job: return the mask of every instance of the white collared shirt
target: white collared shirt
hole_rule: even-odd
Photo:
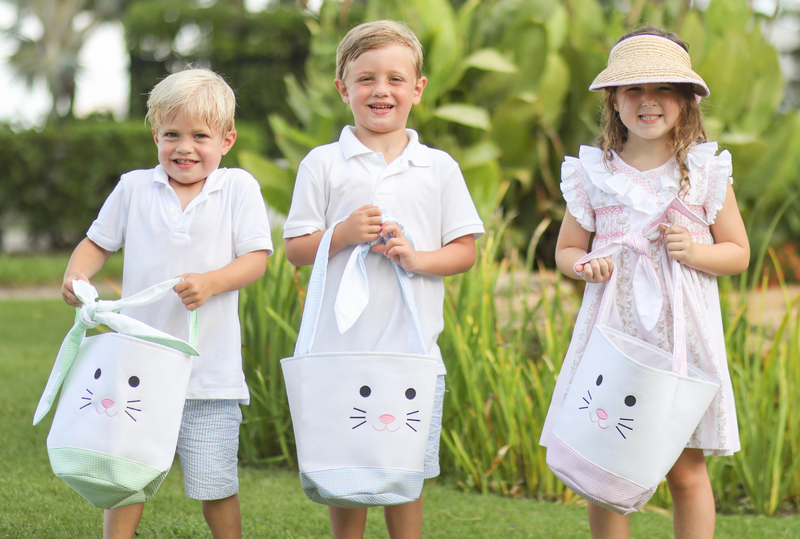
[[[133,171],[123,175],[86,235],[102,248],[113,252],[125,246],[122,297],[127,297],[157,283],[188,273],[202,273],[222,268],[241,255],[258,250],[272,251],[271,235],[265,206],[258,182],[244,170],[220,168],[208,176],[201,192],[183,209],[161,165],[153,169]],[[234,399],[247,403],[249,396],[242,369],[240,328],[238,316],[238,290],[211,297],[198,311],[200,320],[199,357],[195,358],[187,398],[200,399]],[[175,293],[153,304],[124,310],[125,314],[184,340],[188,339],[187,312]]]
[[[457,163],[447,153],[422,145],[415,130],[406,129],[409,142],[402,155],[387,165],[382,154],[373,152],[356,139],[351,125],[343,129],[338,142],[318,147],[308,154],[299,167],[291,208],[284,227],[284,238],[297,237],[326,229],[337,220],[368,204],[377,205],[383,214],[394,216],[408,231],[418,251],[433,251],[460,237],[471,234],[480,238],[484,229]],[[384,351],[409,352],[407,317],[394,272],[389,261],[380,255],[370,254],[366,261],[370,286],[370,301],[362,315],[345,334],[339,334],[335,320],[333,305],[344,268],[352,250],[350,246],[330,258],[325,292],[312,352],[347,351]],[[436,341],[444,326],[443,313],[444,287],[442,277],[416,274],[411,279],[428,354],[441,356]],[[439,372],[445,373],[443,362]]]

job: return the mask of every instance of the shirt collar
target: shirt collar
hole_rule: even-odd
[[[430,149],[419,142],[419,137],[416,131],[412,129],[404,129],[409,140],[408,144],[402,153],[400,159],[408,161],[412,163],[416,166],[429,166],[431,161],[430,154]],[[339,143],[344,157],[349,160],[351,158],[360,155],[372,154],[376,153],[365,146],[355,135],[353,126],[345,126],[342,131],[340,136]]]
[[[228,169],[224,168],[217,168],[207,177],[202,190],[207,193],[213,192],[221,189],[224,183],[224,172]],[[169,178],[166,172],[159,163],[154,170],[153,181],[169,187]]]

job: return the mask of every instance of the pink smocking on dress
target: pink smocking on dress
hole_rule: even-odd
[[[607,170],[600,148],[581,146],[579,158],[567,157],[563,163],[561,188],[569,211],[584,229],[595,233],[591,250],[599,248],[646,224],[648,217],[678,194],[680,174],[674,158],[654,169],[642,172],[628,165],[615,154]],[[728,369],[716,276],[681,265],[687,287],[684,291],[686,325],[687,361],[710,375],[721,384],[720,390],[686,446],[703,449],[706,455],[729,455],[740,449],[740,445],[732,386]],[[717,142],[697,144],[686,156],[690,174],[690,189],[681,196],[685,204],[705,222],[712,224],[723,203],[732,172],[731,157],[726,150],[717,155]],[[632,274],[636,258],[626,247],[612,256],[618,277],[618,288],[608,325],[668,351],[672,350],[673,330],[672,309],[668,294],[663,303],[658,322],[648,331],[639,319],[633,292]],[[540,441],[546,447],[555,418],[566,395],[594,324],[605,283],[587,284],[570,345],[560,371]],[[662,238],[650,243],[650,256],[663,290],[669,290],[663,273],[670,270],[670,261]],[[673,211],[667,220],[689,229],[693,242],[714,244],[709,227],[695,223]]]

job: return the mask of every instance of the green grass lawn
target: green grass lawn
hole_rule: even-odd
[[[32,417],[61,341],[72,323],[74,312],[58,300],[0,300],[0,408],[2,412],[0,460],[0,537],[20,539],[101,538],[102,510],[93,507],[52,474],[47,458],[45,440],[53,412],[37,427],[31,425]],[[443,480],[428,482],[424,490],[425,510],[424,537],[440,539],[465,538],[589,538],[589,531],[585,508],[465,493]],[[291,539],[329,537],[327,509],[304,498],[295,472],[242,467],[240,471],[243,524],[246,537]],[[176,463],[161,489],[147,505],[138,533],[139,538],[211,538],[197,502],[183,495],[181,467]],[[800,538],[800,517],[764,517],[719,515],[716,538]],[[632,517],[633,536],[639,538],[671,538],[672,534],[670,517],[656,511],[645,511]],[[367,538],[387,538],[381,512],[373,509],[369,516]]]

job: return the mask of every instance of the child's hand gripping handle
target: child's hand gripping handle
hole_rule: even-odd
[[[162,298],[171,292],[173,287],[183,279],[178,278],[158,284],[130,297],[114,301],[97,300],[98,294],[95,288],[85,281],[73,281],[73,288],[77,297],[81,300],[84,306],[76,308],[75,324],[63,341],[47,384],[36,410],[33,423],[36,426],[48,412],[63,382],[76,358],[87,329],[103,324],[118,332],[167,346],[193,356],[200,355],[196,348],[198,339],[199,319],[196,311],[191,311],[188,316],[190,343],[186,342],[119,313],[123,308],[150,304]]]
[[[650,256],[650,244],[662,235],[659,225],[663,225],[671,211],[679,213],[696,223],[708,226],[705,222],[690,210],[679,198],[675,197],[652,215],[648,220],[648,224],[639,231],[630,232],[621,238],[585,255],[575,265],[584,264],[596,258],[609,257],[624,247],[629,249],[636,257],[631,277],[636,308],[640,320],[647,331],[654,328],[662,312],[664,297],[659,278]],[[685,322],[683,293],[684,279],[679,260],[672,259],[670,271],[665,274],[672,291],[670,299],[673,307],[673,372],[685,377],[687,372]],[[616,289],[617,272],[613,272],[607,282],[598,311],[597,323],[605,324],[610,313],[611,300]]]

